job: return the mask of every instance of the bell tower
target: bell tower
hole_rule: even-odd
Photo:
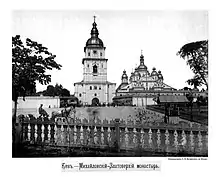
[[[88,81],[93,82],[91,81],[96,81],[100,82],[107,81],[107,62],[109,60],[105,58],[105,49],[104,45],[102,41],[99,37],[99,32],[97,28],[97,23],[96,25],[95,18],[96,18],[94,15],[94,21],[92,25],[91,33],[91,37],[87,40],[86,45],[84,48],[85,58],[84,57],[82,61],[83,67],[83,79],[85,82]]]
[[[91,35],[89,39],[88,39],[84,48],[84,58],[82,59],[83,69],[83,80],[80,82],[74,83],[75,89],[75,96],[85,105],[90,105],[97,106],[101,104],[105,104],[113,102],[112,101],[112,99],[115,95],[115,89],[116,83],[112,83],[107,81],[107,63],[108,59],[105,58],[105,49],[106,49],[103,42],[99,37],[99,32],[97,28],[96,19],[94,15],[94,20],[90,34]]]

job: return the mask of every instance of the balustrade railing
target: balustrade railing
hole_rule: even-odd
[[[22,117],[22,141],[32,144],[36,144],[58,146],[81,147],[106,148],[116,148],[118,152],[123,150],[143,152],[142,151],[162,152],[171,153],[178,153],[208,155],[208,130],[207,126],[194,123],[188,123],[182,122],[178,125],[166,124],[162,122],[156,123],[147,122],[143,124],[139,122],[131,120],[126,121],[117,119],[115,120],[103,120],[95,119],[97,120],[78,119],[59,117],[54,120],[49,120],[36,119],[33,117]]]

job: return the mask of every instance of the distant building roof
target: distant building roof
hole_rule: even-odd
[[[181,95],[163,95],[158,97],[160,103],[180,103],[189,102],[187,98],[185,97],[187,96]]]

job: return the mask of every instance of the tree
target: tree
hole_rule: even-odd
[[[64,87],[60,84],[61,85],[57,84],[55,86],[51,85],[48,85],[46,90],[39,92],[37,93],[43,93],[44,96],[70,96],[70,91],[65,88],[62,88]]]
[[[197,87],[201,86],[203,82],[201,78],[202,77],[200,77],[197,75],[195,75],[192,79],[188,79],[187,81],[188,85],[190,85],[194,87],[194,89],[199,89]]]
[[[42,92],[45,93],[42,95],[47,96],[55,96],[55,89],[53,85],[48,85],[46,90]]]
[[[56,69],[60,70],[62,66],[56,63],[54,59],[56,56],[49,52],[47,48],[40,44],[28,38],[26,40],[26,45],[24,45],[19,35],[14,36],[16,37],[12,37],[12,99],[15,104],[14,108],[13,121],[14,123],[16,119],[17,101],[19,96],[23,96],[24,101],[27,93],[31,93],[36,92],[36,81],[43,85],[45,85],[51,82],[51,75],[45,73],[48,70]]]
[[[190,91],[192,89],[188,87],[184,87],[183,90]]]
[[[192,79],[187,80],[187,83],[191,85],[194,85],[194,88],[197,88],[198,86],[205,85],[208,90],[208,87],[208,44],[208,40],[202,40],[204,41],[199,41],[186,44],[183,46],[181,48],[177,53],[180,57],[187,60],[187,65],[189,65],[191,70],[192,70],[195,75],[194,76]]]
[[[70,96],[70,91],[64,88],[63,90],[62,88],[61,95],[62,96]]]

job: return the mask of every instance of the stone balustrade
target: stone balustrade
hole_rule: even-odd
[[[22,117],[22,141],[34,144],[44,144],[56,146],[83,147],[110,148],[117,148],[118,151],[126,150],[131,151],[140,151],[138,152],[146,151],[172,153],[180,153],[200,155],[208,155],[208,127],[206,126],[195,123],[180,122],[179,124],[166,124],[162,122],[152,123],[154,122],[145,122],[144,124],[133,120],[122,120],[118,119],[114,120],[86,119],[78,119],[58,117],[54,120],[30,117]]]

